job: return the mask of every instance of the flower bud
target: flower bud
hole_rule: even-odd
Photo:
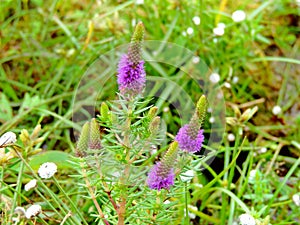
[[[159,129],[160,127],[160,123],[161,121],[159,116],[156,116],[151,122],[149,126],[149,130],[153,136],[154,135],[155,135]]]
[[[108,105],[104,102],[102,102],[101,105],[100,110],[101,116],[104,121],[108,120],[109,116],[109,110]]]
[[[30,137],[28,131],[25,129],[24,129],[21,131],[20,138],[22,142],[25,146],[29,146],[31,139],[30,141]]]
[[[33,139],[37,138],[39,133],[41,130],[41,126],[39,123],[34,129],[31,135],[31,139]]]
[[[247,122],[248,120],[252,118],[254,114],[258,111],[258,107],[256,105],[255,107],[251,109],[247,109],[241,116],[241,117],[240,121],[243,123]]]
[[[88,145],[89,149],[101,149],[100,131],[100,127],[99,127],[98,123],[95,118],[93,118],[90,123],[90,130],[89,143]]]
[[[77,143],[76,152],[76,156],[81,157],[82,157],[86,156],[86,152],[88,148],[89,134],[89,130],[90,126],[89,122],[86,122],[83,127],[78,141]]]
[[[151,107],[149,111],[147,116],[150,121],[157,115],[158,107],[154,106],[155,107]]]
[[[196,106],[196,112],[199,118],[199,122],[200,126],[200,128],[202,124],[205,119],[207,113],[208,103],[205,95],[202,95],[199,99]]]

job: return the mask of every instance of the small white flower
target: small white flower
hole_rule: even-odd
[[[256,176],[258,172],[258,170],[254,169],[250,171],[248,181],[249,179],[249,183],[254,183],[256,179]]]
[[[38,171],[39,176],[42,178],[47,179],[52,177],[57,171],[57,167],[55,163],[49,162],[45,162],[47,163],[43,163],[40,167]]]
[[[225,32],[224,29],[225,28],[217,27],[213,29],[213,33],[217,36],[221,36],[224,35]]]
[[[298,192],[296,195],[295,193],[292,197],[293,202],[298,206],[300,206],[300,195]]]
[[[223,23],[219,23],[218,22],[217,27],[224,29],[225,29],[226,25]]]
[[[224,85],[226,88],[230,89],[231,88],[231,84],[229,82],[225,82]]]
[[[8,144],[12,144],[16,142],[16,134],[10,131],[5,133],[0,137],[0,146],[6,145]]]
[[[246,19],[246,13],[242,10],[238,10],[232,13],[232,20],[235,22],[240,22]]]
[[[42,210],[42,209],[40,205],[34,205],[30,206],[26,211],[25,216],[27,219],[31,219],[30,218],[35,216],[39,214]]]
[[[169,204],[172,203],[168,200],[166,200],[162,203],[167,204]]]
[[[25,191],[28,191],[36,187],[37,183],[37,180],[35,179],[33,179],[29,181],[24,187]]]
[[[239,217],[239,225],[256,225],[255,219],[250,215],[248,214],[241,214]]]
[[[194,30],[192,27],[188,27],[186,33],[189,35],[193,34]]]
[[[180,177],[183,182],[188,182],[193,179],[194,175],[195,175],[193,170],[187,170],[187,171],[181,174]]]
[[[14,211],[16,213],[20,215],[25,215],[26,212],[25,211],[24,207],[17,206]]]
[[[212,83],[218,83],[220,80],[220,75],[217,73],[212,73],[209,78]]]
[[[195,64],[199,63],[200,61],[200,57],[199,56],[195,56],[192,58],[192,62]]]
[[[213,111],[211,107],[208,107],[207,110],[207,112],[211,113]]]
[[[263,153],[267,152],[267,148],[266,147],[262,147],[259,151],[259,153]]]
[[[136,25],[136,19],[133,18],[131,21],[132,28],[133,27],[137,26]]]
[[[164,107],[163,110],[163,112],[166,112],[164,113],[169,112],[170,108],[169,110],[169,107]]]
[[[140,5],[144,4],[144,0],[136,0],[136,2],[134,2],[138,5]]]
[[[200,25],[201,21],[200,17],[198,16],[194,16],[192,19],[195,25]]]
[[[187,34],[184,30],[182,33],[183,36],[186,36]]]
[[[275,116],[276,115],[280,114],[282,110],[280,106],[277,105],[273,107],[272,112]]]
[[[227,137],[228,141],[232,142],[233,141],[235,140],[235,135],[231,133],[229,133]]]
[[[209,120],[210,123],[214,123],[215,122],[215,118],[214,117],[210,117]]]
[[[300,0],[296,0],[296,3],[299,8],[300,6]]]
[[[216,43],[218,42],[218,38],[213,38],[213,42]]]
[[[190,212],[188,212],[188,215],[190,219],[195,219],[196,217],[196,215],[194,213]],[[198,208],[197,207],[192,205],[188,205],[188,208],[194,210],[194,211],[198,211]]]
[[[197,183],[194,184],[194,185],[199,188],[203,188],[203,184]]]
[[[236,76],[234,76],[232,80],[232,81],[234,84],[238,82],[239,78]]]

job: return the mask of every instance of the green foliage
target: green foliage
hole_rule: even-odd
[[[96,208],[91,192],[106,215],[112,215],[107,221],[115,225],[118,216],[109,197],[118,199],[126,189],[128,197],[127,220],[134,224],[234,224],[241,213],[250,213],[256,220],[257,224],[299,224],[299,207],[292,199],[293,195],[300,192],[299,171],[300,134],[299,99],[300,93],[298,49],[299,43],[299,5],[294,1],[283,0],[251,1],[194,1],[180,0],[172,1],[146,0],[141,6],[132,1],[73,1],[9,0],[1,1],[0,28],[0,134],[13,130],[19,138],[15,145],[0,147],[0,200],[1,224],[13,224],[12,218],[17,216],[14,212],[16,205],[28,208],[31,203],[40,203],[44,212],[34,219],[26,220],[26,224],[103,224],[103,219]],[[106,176],[123,168],[129,159],[123,156],[127,146],[117,140],[129,126],[129,141],[134,144],[129,155],[130,161],[140,152],[133,164],[133,168],[141,166],[146,169],[166,151],[166,143],[171,141],[181,125],[181,120],[170,98],[181,94],[174,86],[154,85],[152,92],[159,91],[161,98],[135,102],[130,109],[123,101],[115,102],[116,79],[107,81],[98,96],[101,101],[109,100],[106,105],[96,104],[101,114],[96,117],[101,127],[100,132],[106,153],[89,151],[86,159],[73,158],[76,146],[74,136],[78,137],[83,124],[72,122],[72,115],[77,112],[84,112],[86,98],[75,103],[72,99],[83,73],[94,59],[122,44],[128,43],[135,27],[130,24],[142,21],[146,29],[145,40],[159,40],[175,43],[189,49],[211,68],[207,73],[215,72],[220,75],[220,83],[227,106],[226,113],[228,126],[221,147],[205,146],[206,150],[218,153],[212,164],[205,164],[200,156],[179,156],[175,187],[170,191],[157,192],[139,188],[145,184],[138,178],[148,172],[137,170],[131,183],[137,182],[136,188],[124,188],[116,177]],[[179,85],[196,102],[202,94],[197,81],[191,79],[179,69],[168,65],[146,63],[147,74],[168,79]],[[36,173],[40,165],[49,161],[56,163],[59,171],[54,178],[46,181],[41,179]],[[237,9],[245,10],[247,16],[245,21],[235,23],[230,16]],[[224,35],[219,36],[213,35],[213,29],[221,22],[226,24]],[[191,169],[196,175],[189,181],[183,182],[179,175]],[[167,124],[167,138],[154,130],[163,121]],[[27,192],[22,187],[31,179],[37,179],[37,187]],[[282,108],[281,114],[275,116],[271,110],[276,104]],[[98,162],[103,162],[106,167],[102,175],[98,173]],[[95,80],[90,80],[81,91],[87,90]],[[193,21],[195,15],[202,19],[198,26]],[[35,136],[36,124],[41,124],[39,135]],[[225,138],[230,134],[234,135],[235,140]],[[187,104],[182,97],[180,105]],[[150,113],[153,106],[159,107]],[[189,28],[193,29],[192,33],[187,32]],[[253,169],[257,172],[252,178]],[[108,183],[107,187],[103,185],[103,181]]]

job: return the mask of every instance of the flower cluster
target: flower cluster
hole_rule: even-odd
[[[204,119],[205,119],[207,108],[207,103],[206,96],[202,95],[199,100],[196,107],[196,110],[193,116],[190,121],[190,123],[185,125],[181,128],[180,129],[175,138],[176,141],[178,141],[180,149],[187,152],[194,153],[200,151],[202,144],[204,140],[203,129],[201,129],[201,125]]]
[[[117,79],[119,87],[119,91],[124,95],[134,96],[141,93],[145,85],[146,79],[145,80],[146,74],[144,68],[144,62],[141,58],[141,47],[144,36],[144,28],[143,23],[139,22],[136,27],[128,50],[128,54],[123,55],[120,60],[118,66],[118,70]]]
[[[175,160],[176,162],[177,154],[178,144],[175,140],[170,146],[167,152],[161,161],[155,164],[150,171],[147,182],[149,187],[152,189],[160,190],[163,189],[169,189],[174,183],[175,176],[173,167]]]

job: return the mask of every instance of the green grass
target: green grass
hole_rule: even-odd
[[[97,58],[123,44],[128,44],[133,30],[132,21],[143,21],[146,31],[145,39],[171,42],[188,49],[203,60],[211,72],[218,72],[221,78],[220,82],[226,103],[226,117],[240,118],[236,108],[243,112],[247,109],[258,105],[258,112],[248,121],[234,126],[227,124],[225,133],[215,161],[203,173],[199,171],[188,187],[188,205],[195,206],[197,210],[189,206],[189,211],[197,216],[190,220],[190,224],[233,224],[241,213],[249,212],[258,220],[262,221],[269,217],[270,224],[299,224],[299,208],[292,200],[292,195],[300,192],[299,170],[300,142],[300,128],[299,99],[300,95],[299,44],[299,16],[300,10],[295,1],[282,0],[266,1],[238,1],[171,1],[145,0],[144,5],[137,5],[132,1],[52,1],[2,0],[0,18],[0,135],[10,130],[19,135],[24,128],[31,133],[37,124],[43,125],[40,135],[44,140],[33,147],[32,151],[42,148],[42,155],[36,154],[28,158],[29,168],[21,161],[16,158],[2,164],[0,172],[0,200],[1,223],[6,225],[16,205],[28,205],[31,201],[43,204],[51,213],[56,211],[60,222],[76,204],[81,204],[83,217],[88,217],[91,201],[82,202],[80,198],[82,189],[73,188],[69,183],[78,178],[61,175],[57,181],[68,193],[58,189],[50,190],[53,185],[47,183],[38,190],[53,194],[53,204],[48,204],[41,194],[24,192],[23,185],[32,177],[39,178],[29,172],[32,167],[36,173],[38,161],[48,152],[58,151],[58,158],[52,157],[65,174],[77,174],[69,164],[61,161],[68,155],[74,153],[75,138],[83,125],[71,120],[74,112],[84,112],[85,99],[72,103],[81,77]],[[201,93],[195,80],[168,65],[146,63],[147,74],[175,81],[195,102]],[[159,114],[166,121],[170,134],[175,135],[181,124],[176,111],[168,102],[159,102]],[[114,99],[117,88],[116,78],[112,77],[105,85],[98,97],[97,113],[101,101]],[[247,15],[247,20],[239,23],[232,22],[231,13],[238,9],[243,9]],[[218,22],[226,23],[225,34],[216,38],[212,31]],[[54,224],[58,222],[47,217],[39,217],[38,224]],[[282,107],[282,113],[276,116],[272,114],[272,109],[276,104]],[[168,96],[175,90],[170,87],[161,90],[161,96]],[[254,168],[260,171],[254,180],[249,181],[249,174]],[[191,19],[196,15],[201,17],[201,24],[196,26]],[[188,27],[193,27],[194,34],[183,36]],[[233,142],[226,139],[228,133],[232,133],[236,136]],[[95,85],[92,78],[82,90],[89,90],[88,85]],[[184,224],[183,213],[178,216],[178,224]],[[81,217],[74,217],[74,224],[79,222]],[[230,89],[224,86],[225,82],[230,83]],[[105,205],[105,199],[100,198],[99,202]],[[184,206],[178,205],[179,210],[184,211]],[[238,77],[238,81],[234,83],[234,77]],[[266,152],[259,152],[264,147]],[[18,144],[22,144],[19,137]]]

